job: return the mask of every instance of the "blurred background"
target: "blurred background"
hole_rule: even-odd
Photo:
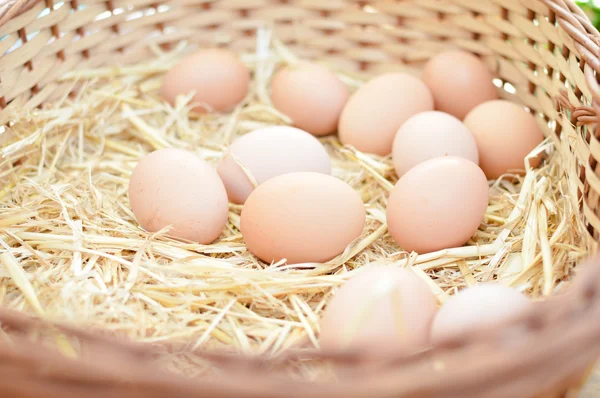
[[[600,0],[576,0],[576,2],[584,11],[596,27],[596,28],[600,28]]]

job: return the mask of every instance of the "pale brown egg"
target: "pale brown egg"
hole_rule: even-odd
[[[438,312],[433,321],[431,332],[432,343],[436,344],[447,339],[451,339],[477,328],[493,327],[499,325],[522,312],[528,310],[532,303],[528,297],[513,288],[495,283],[490,283],[473,286],[461,291],[446,302]]]
[[[525,169],[525,157],[543,141],[544,137],[541,129],[533,115],[520,105],[504,100],[496,100],[481,104],[471,111],[464,120],[465,124],[473,134],[478,147],[480,161],[479,164],[489,179],[496,179],[505,173],[510,172],[522,173]],[[539,164],[540,158],[535,158],[530,160],[533,167]]]
[[[409,75],[400,73],[388,73],[380,76],[366,83],[350,98],[344,109],[340,118],[338,133],[343,144],[350,145],[363,152],[385,156],[391,154],[394,137],[399,128],[412,116],[421,112],[433,110],[433,98],[427,86],[418,79]]]
[[[474,107],[484,102],[498,98],[497,90],[493,83],[493,75],[487,67],[478,57],[463,51],[447,51],[439,54],[430,59],[425,66],[421,77],[433,94],[435,109],[448,113],[462,120]]]
[[[313,262],[321,263],[331,260],[343,252],[353,240],[360,236],[365,225],[366,214],[363,203],[358,193],[346,183],[326,174],[310,172],[300,172],[287,174],[272,178],[256,188],[247,199],[241,214],[241,231],[248,250],[267,263],[277,262],[286,258],[288,264],[308,263]]]
[[[331,174],[331,163],[328,153],[321,143],[312,135],[302,130],[296,128],[283,126],[274,126],[253,131],[235,140],[219,165],[217,170],[226,188],[230,201],[242,205],[255,187],[276,176],[293,172],[317,172],[325,174]]]
[[[477,146],[474,138],[466,126],[459,120],[453,116],[439,111],[429,111],[420,113],[410,118],[399,130],[394,139],[392,155],[394,166],[398,176],[402,176],[413,167],[426,160],[444,156],[456,156],[465,158],[477,164],[479,160]]]
[[[489,198],[488,182],[482,170],[472,161],[459,157],[450,156],[431,159],[418,164],[402,176],[393,189],[389,198],[387,208],[388,231],[402,249],[423,254],[443,249],[461,246],[467,242],[477,230],[484,218]]]
[[[333,72],[318,64],[303,62],[296,65],[292,65],[282,69],[274,76],[271,86],[271,96],[274,107],[292,119],[295,126],[317,136],[332,134],[336,131],[340,114],[350,95],[348,88]]]
[[[173,237],[180,238],[204,244],[212,243],[222,232],[228,219],[228,208],[227,193],[216,171],[193,153],[180,149],[168,148],[156,151],[142,158],[132,173],[129,185],[129,198],[132,210],[141,226],[149,232],[155,232],[167,227],[172,227],[168,234]]]
[[[347,350],[360,351],[375,356],[398,355],[413,352],[429,346],[430,325],[437,309],[437,301],[429,286],[412,271],[408,269],[377,266],[373,266],[358,273],[347,281],[335,294],[328,304],[320,323],[320,341],[321,349],[332,352]]]
[[[160,92],[163,98],[170,103],[174,104],[177,96],[195,93],[192,102],[196,105],[194,111],[203,112],[207,110],[214,110],[220,112],[228,112],[244,99],[248,92],[250,80],[250,72],[233,52],[222,49],[203,49],[192,54],[183,59],[165,74]]]

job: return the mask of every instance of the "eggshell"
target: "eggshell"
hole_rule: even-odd
[[[409,75],[400,73],[388,73],[380,76],[366,83],[350,98],[341,115],[338,129],[339,137],[343,144],[353,146],[360,151],[380,155],[387,155],[391,153],[394,137],[400,127],[412,116],[421,112],[433,110],[433,98],[427,86],[418,79]]]
[[[446,113],[435,111],[429,111],[420,113],[410,118],[399,130],[395,137],[393,145],[393,163],[399,177],[416,165],[431,158],[446,156],[456,156],[465,158],[477,164],[479,160],[477,146],[472,134],[460,120]]]
[[[430,59],[425,66],[421,78],[427,84],[433,95],[436,109],[450,114],[462,120],[474,107],[484,102],[498,98],[497,88],[493,85],[493,76],[486,65],[477,57],[469,53],[461,51],[447,51],[439,54]]]
[[[425,348],[429,343],[429,334],[431,323],[437,309],[437,302],[431,290],[424,281],[408,269],[375,266],[360,272],[348,280],[335,294],[328,304],[320,323],[320,345],[323,350],[334,352],[344,350],[364,351],[375,356],[388,355],[396,355]]]
[[[259,185],[276,176],[293,172],[317,172],[325,174],[331,174],[331,161],[325,148],[315,137],[300,129],[283,126],[275,126],[253,131],[235,140],[219,165],[217,170],[226,188],[230,201],[239,204],[243,204],[254,189],[254,183]],[[251,176],[250,180],[247,173]]]
[[[443,340],[456,337],[462,333],[478,328],[494,327],[516,316],[521,312],[527,310],[532,303],[525,295],[510,287],[494,283],[473,286],[461,291],[446,302],[438,312],[433,321],[431,332],[432,343],[437,344]]]
[[[464,120],[465,124],[473,134],[478,147],[481,167],[489,179],[496,179],[507,172],[523,172],[525,167],[525,157],[543,141],[544,137],[540,127],[533,116],[520,105],[504,100],[496,100],[481,104],[471,111]],[[530,164],[534,167],[538,165],[540,158],[532,159]]]
[[[169,71],[164,76],[160,93],[169,103],[174,104],[178,95],[185,95],[195,92],[192,102],[196,104],[195,111],[202,112],[208,108],[221,112],[229,111],[244,99],[248,92],[250,80],[250,72],[234,53],[223,49],[203,49],[184,58]]]
[[[148,231],[155,232],[172,225],[169,235],[175,237],[206,244],[211,243],[220,235],[226,224],[228,217],[228,204],[226,191],[216,171],[193,153],[180,149],[169,148],[156,151],[142,158],[133,171],[129,185],[129,197],[132,210],[141,226]]]
[[[300,172],[287,174],[270,179],[254,190],[247,200],[241,214],[241,230],[248,250],[267,263],[276,262],[286,258],[288,264],[329,261],[344,251],[349,244],[361,234],[365,224],[366,215],[363,203],[359,195],[347,184],[331,176],[310,172]]]
[[[403,250],[416,252],[421,254],[464,245],[476,231],[483,220],[488,205],[489,195],[488,183],[483,172],[475,163],[463,158],[450,156],[431,159],[417,165],[402,176],[393,189],[389,198],[387,208],[387,219],[389,232]]]
[[[317,64],[303,62],[295,65],[288,66],[279,71],[273,78],[271,88],[271,97],[275,108],[291,118],[295,126],[317,136],[327,135],[336,132],[340,114],[350,95],[348,88],[335,74],[326,68]]]

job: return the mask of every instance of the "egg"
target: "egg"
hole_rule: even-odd
[[[506,100],[495,100],[481,104],[471,111],[464,120],[465,124],[473,134],[478,147],[481,167],[489,179],[496,179],[508,172],[523,172],[525,167],[525,157],[543,141],[544,137],[541,129],[533,115],[520,105]],[[534,168],[539,164],[540,158],[531,159],[531,164]]]
[[[415,165],[432,158],[446,156],[456,156],[465,158],[477,164],[479,160],[477,146],[472,134],[460,120],[448,114],[437,111],[429,111],[417,114],[406,121],[395,136],[392,153],[393,163],[398,176],[402,176]]]
[[[167,227],[172,227],[168,234],[173,237],[205,244],[211,243],[222,233],[228,219],[228,207],[227,194],[224,186],[215,170],[193,153],[181,149],[167,148],[153,152],[141,159],[132,173],[129,184],[129,198],[132,210],[141,226],[149,232],[155,232]]]
[[[489,191],[487,179],[481,169],[472,161],[459,157],[450,156],[431,159],[418,164],[403,175],[394,187],[388,200],[387,210],[388,231],[401,248],[421,254],[464,245],[477,230],[484,218],[489,200]]]
[[[320,322],[320,345],[323,350],[333,352],[347,350],[362,351],[376,356],[401,354],[419,350],[429,345],[430,326],[437,309],[437,301],[429,286],[411,270],[386,266],[373,266],[359,272],[348,280],[335,294],[328,304]]]
[[[431,329],[431,337],[433,344],[437,344],[445,340],[457,337],[461,334],[477,328],[491,328],[519,315],[520,312],[528,310],[532,304],[528,297],[516,290],[507,286],[495,283],[488,283],[473,286],[463,290],[449,299],[436,314]]]
[[[335,74],[326,68],[317,64],[304,62],[294,65],[288,66],[277,72],[272,81],[271,88],[271,96],[274,107],[290,118],[295,126],[317,136],[332,134],[336,131],[340,114],[350,95],[348,88]]]
[[[225,112],[229,111],[242,101],[248,93],[250,80],[250,72],[234,53],[223,49],[203,49],[192,54],[183,59],[164,75],[160,92],[161,96],[170,103],[174,104],[177,96],[189,94],[195,92],[192,102],[195,106],[194,110],[200,112],[208,110],[214,110],[220,112]]]
[[[241,214],[241,231],[248,250],[267,263],[278,262],[286,258],[288,264],[308,263],[312,262],[321,263],[331,260],[343,252],[353,240],[360,236],[365,225],[366,215],[363,203],[358,193],[346,183],[326,174],[310,172],[298,172],[275,177],[258,186],[248,197]]]
[[[218,166],[217,170],[224,184],[231,202],[239,204],[243,204],[255,187],[276,176],[293,172],[317,172],[325,174],[331,174],[331,163],[328,153],[321,143],[312,135],[300,129],[284,126],[274,126],[257,130],[240,137],[234,141]]]
[[[433,110],[433,97],[425,84],[415,77],[401,73],[388,73],[375,78],[362,86],[357,92],[353,94],[344,108],[340,117],[338,132],[341,142],[346,145],[351,145],[360,151],[384,156],[391,154],[394,137],[401,126],[412,116],[421,112]]]
[[[421,78],[427,85],[433,95],[436,110],[448,113],[462,120],[474,107],[484,102],[499,98],[497,90],[493,83],[493,75],[487,67],[478,57],[463,51],[447,51],[436,55],[426,63]]]

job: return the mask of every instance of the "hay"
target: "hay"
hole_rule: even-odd
[[[396,180],[390,159],[367,155],[342,146],[334,136],[321,139],[332,157],[334,175],[358,190],[367,208],[367,225],[363,234],[342,255],[326,264],[287,265],[261,263],[246,250],[239,229],[240,206],[231,205],[229,222],[220,240],[209,246],[172,240],[162,232],[149,235],[139,227],[128,205],[127,190],[129,176],[140,157],[156,149],[172,146],[192,150],[214,166],[233,138],[261,127],[290,122],[271,106],[268,94],[269,77],[280,64],[298,62],[293,54],[262,30],[255,54],[243,54],[243,60],[255,73],[254,86],[245,101],[229,115],[199,115],[191,112],[190,96],[179,99],[174,107],[163,102],[157,94],[162,74],[190,49],[183,44],[169,53],[155,47],[156,59],[136,66],[71,71],[62,78],[83,88],[81,93],[34,111],[17,113],[2,135],[0,182],[0,305],[74,324],[99,326],[126,334],[142,342],[187,341],[193,349],[232,347],[241,353],[262,353],[275,356],[303,342],[318,347],[318,320],[332,292],[360,268],[372,263],[387,263],[411,268],[431,286],[441,303],[462,287],[495,279],[514,286],[539,299],[558,291],[574,266],[591,244],[578,217],[579,206],[576,194],[561,164],[561,152],[569,149],[548,139],[532,156],[544,152],[548,157],[540,169],[529,169],[525,177],[509,175],[491,184],[491,199],[484,222],[467,246],[424,255],[403,252],[388,235],[385,220],[386,197]],[[359,77],[339,74],[354,89],[362,83]],[[173,366],[188,373],[183,361]],[[298,372],[310,378],[305,368]]]

